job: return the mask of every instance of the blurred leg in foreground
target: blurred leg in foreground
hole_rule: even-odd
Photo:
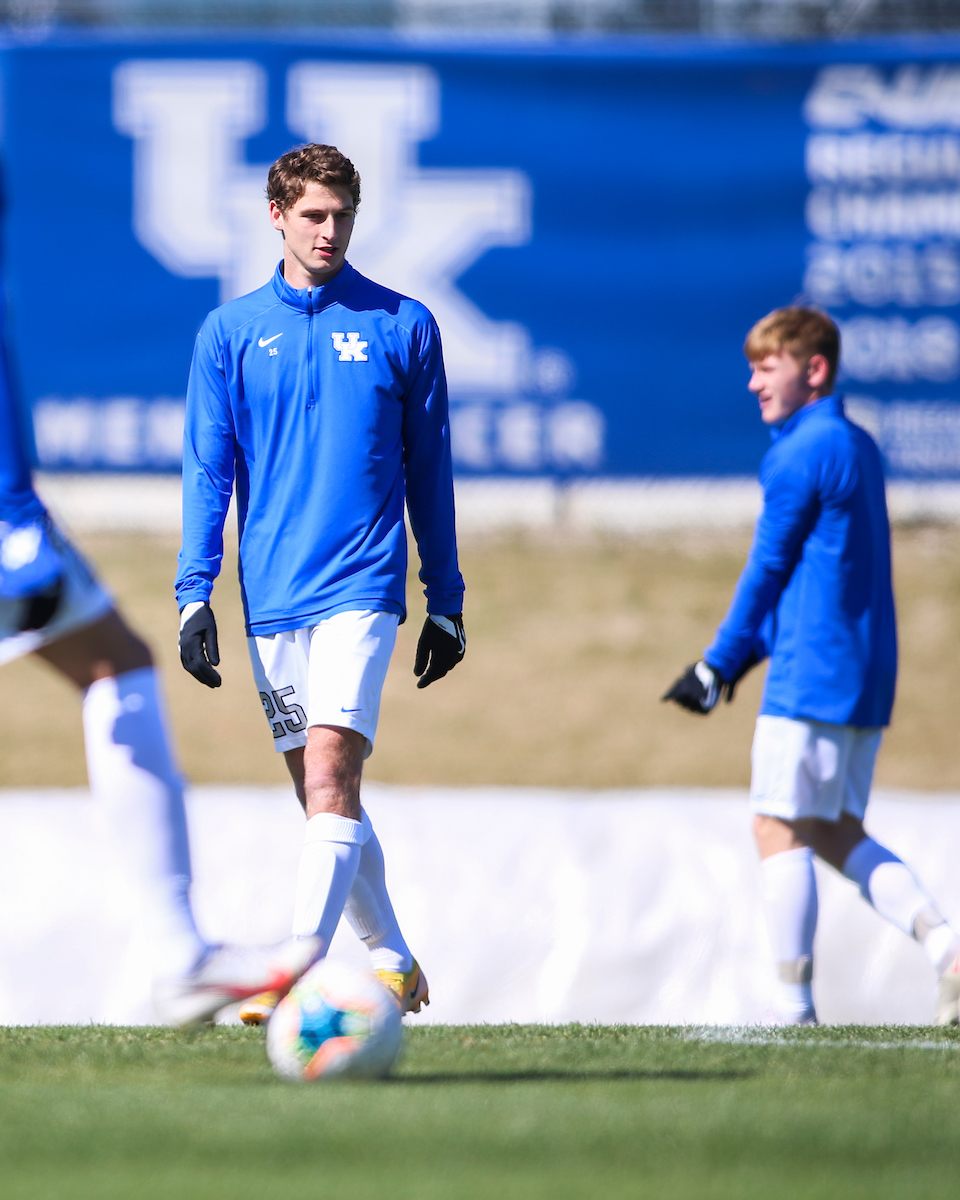
[[[33,652],[72,682],[83,694],[83,720],[90,786],[121,842],[120,850],[139,895],[144,928],[150,939],[157,1015],[167,1023],[182,1024],[205,1020],[224,1005],[268,988],[287,989],[317,955],[316,939],[289,940],[274,947],[244,948],[208,945],[197,932],[190,903],[191,870],[182,784],[170,747],[156,675],[148,647],[130,630],[85,562],[52,522],[33,488],[18,409],[12,395],[0,349],[0,664]]]

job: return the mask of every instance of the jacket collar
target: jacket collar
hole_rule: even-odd
[[[282,261],[278,264],[272,279],[272,285],[279,299],[287,306],[306,313],[316,313],[340,300],[350,288],[357,274],[354,268],[346,261],[336,276],[325,285],[303,289],[295,289],[286,282],[283,274]]]
[[[771,440],[776,441],[790,433],[815,413],[828,414],[834,416],[843,417],[844,413],[842,394],[835,393],[803,406],[784,422],[778,426],[771,427],[770,432]]]

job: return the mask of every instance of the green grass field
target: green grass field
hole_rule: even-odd
[[[592,1198],[855,1198],[893,1200],[954,1196],[960,1164],[960,1031],[834,1027],[820,1030],[742,1031],[583,1026],[413,1027],[399,1070],[389,1082],[296,1086],[276,1081],[266,1062],[261,1031],[227,1027],[186,1034],[157,1029],[88,1027],[0,1029],[0,1194],[7,1200],[173,1200],[267,1200],[279,1196],[341,1197],[345,1200],[496,1200]]]

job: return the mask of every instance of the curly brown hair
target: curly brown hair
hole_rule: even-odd
[[[281,212],[287,212],[303,195],[309,182],[315,182],[323,185],[344,187],[350,192],[355,208],[360,204],[360,177],[351,161],[334,146],[312,143],[291,149],[275,161],[269,169],[266,191],[267,199],[275,202]]]
[[[756,323],[748,333],[743,349],[748,362],[758,362],[769,354],[787,353],[804,367],[814,355],[822,355],[827,361],[830,371],[826,386],[832,387],[837,369],[840,351],[840,333],[834,321],[824,312],[814,307],[790,306],[775,310]]]

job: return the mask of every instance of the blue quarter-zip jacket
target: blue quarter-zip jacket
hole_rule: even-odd
[[[880,454],[870,435],[845,417],[841,397],[834,395],[803,407],[771,434],[775,441],[763,459],[760,476],[765,499],[748,559],[727,614],[703,658],[725,678],[732,678],[753,649],[760,657],[771,657],[760,712],[764,714],[875,728],[889,724],[896,684],[897,644],[891,576],[889,528]]]
[[[3,312],[0,306],[0,520],[15,525],[26,524],[43,516],[46,510],[33,489],[23,416],[11,383],[2,330]]]
[[[361,608],[405,614],[406,545],[404,499],[419,552],[428,613],[453,614],[462,610],[463,584],[457,562],[446,387],[439,334],[433,318],[424,305],[377,285],[346,265],[323,287],[298,290],[287,285],[280,266],[268,284],[211,312],[199,332],[188,384],[183,469],[183,538],[176,584],[177,604],[208,600],[223,557],[222,528],[235,480],[240,537],[240,580],[248,634],[267,634],[302,627],[339,611]]]

